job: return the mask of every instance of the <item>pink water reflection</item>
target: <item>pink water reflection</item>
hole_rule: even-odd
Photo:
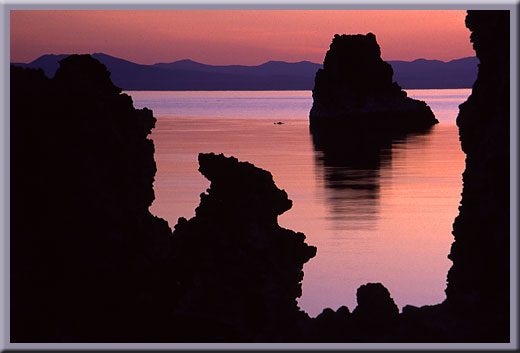
[[[464,166],[464,155],[460,150],[457,128],[454,123],[458,105],[469,95],[469,90],[416,90],[421,94],[432,99],[431,106],[440,122],[429,134],[412,136],[390,148],[390,158],[384,159],[378,168],[351,170],[325,165],[320,151],[315,151],[308,129],[308,110],[312,104],[310,93],[272,92],[262,101],[262,92],[241,92],[238,104],[233,92],[222,92],[215,98],[203,96],[209,92],[184,92],[177,97],[174,92],[167,92],[163,98],[170,101],[163,104],[159,93],[154,96],[154,104],[159,104],[158,124],[152,135],[156,148],[157,173],[155,185],[156,199],[151,209],[153,213],[168,220],[172,228],[180,217],[192,217],[200,195],[210,184],[197,171],[197,153],[202,152],[224,153],[252,163],[271,172],[278,187],[285,189],[293,202],[293,208],[278,218],[280,225],[306,234],[308,243],[318,247],[318,254],[304,266],[303,294],[299,301],[300,306],[312,316],[319,314],[325,307],[337,308],[346,304],[351,310],[356,306],[355,291],[360,285],[369,282],[382,282],[390,291],[398,306],[434,304],[443,301],[446,275],[451,263],[446,257],[452,241],[451,228],[456,215],[462,189],[461,176]],[[192,100],[205,99],[207,107],[200,106],[195,116],[182,113],[183,100],[186,95]],[[137,106],[145,106],[148,100],[131,91]],[[252,103],[244,117],[240,115],[241,104],[247,104],[247,93]],[[264,110],[267,105],[276,110],[277,104],[281,107],[275,117]],[[175,99],[175,111],[166,108]],[[279,120],[285,121],[283,125],[272,124]],[[346,185],[336,188],[334,182]],[[355,183],[362,187],[348,187]],[[228,113],[232,118],[221,117]],[[200,114],[206,108],[207,114]]]

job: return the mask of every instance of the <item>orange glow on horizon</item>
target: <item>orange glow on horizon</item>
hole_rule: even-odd
[[[390,60],[438,59],[446,61],[474,55],[469,38],[469,32],[464,23],[466,12],[458,10],[234,10],[142,10],[137,11],[117,10],[104,11],[76,10],[69,11],[55,10],[15,10],[10,13],[11,47],[11,62],[29,62],[44,54],[96,53],[101,52],[138,63],[149,64],[160,62],[170,62],[187,58],[207,64],[225,65],[232,64],[257,65],[270,60],[280,60],[294,62],[305,60],[321,63],[334,34],[374,33],[381,47],[383,59]]]

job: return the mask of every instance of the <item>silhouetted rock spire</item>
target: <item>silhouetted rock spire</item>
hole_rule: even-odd
[[[454,263],[448,274],[447,303],[457,310],[463,312],[477,329],[471,328],[481,337],[509,339],[510,257],[510,110],[510,73],[509,52],[510,46],[509,27],[510,15],[509,11],[468,11],[465,24],[471,31],[471,41],[480,61],[478,77],[473,87],[472,93],[466,102],[461,105],[457,121],[462,149],[466,154],[466,168],[463,174],[463,190],[459,216],[455,220],[453,231],[455,241],[452,245],[449,257]]]
[[[447,298],[443,303],[419,308],[409,305],[404,306],[402,314],[398,314],[387,290],[379,284],[362,285],[358,291],[358,305],[351,314],[346,310],[334,312],[329,308],[312,321],[304,335],[309,341],[382,342],[509,342],[510,302],[510,202],[509,89],[510,85],[509,58],[509,11],[467,11],[466,24],[471,31],[471,40],[480,62],[478,78],[473,87],[472,95],[461,106],[457,120],[462,148],[466,155],[466,169],[463,175],[464,184],[459,216],[455,220],[453,233],[455,238],[449,257],[454,263],[448,274]],[[329,126],[327,122],[339,123],[340,112],[352,110],[341,109],[343,98],[346,106],[361,108],[367,101],[352,92],[373,95],[376,88],[367,84],[370,80],[389,83],[389,68],[381,64],[376,78],[364,71],[364,60],[348,57],[346,47],[352,48],[376,55],[375,38],[370,34],[366,36],[336,36],[324,63],[324,71],[317,74],[311,122],[316,127]],[[343,52],[344,60],[328,60],[339,52]],[[352,77],[353,85],[346,84],[339,77]],[[329,61],[334,68],[326,75]],[[366,58],[367,65],[374,65],[374,61]],[[339,62],[347,62],[351,65],[340,66]],[[351,114],[351,120],[360,115]],[[399,94],[394,87],[394,96]],[[369,78],[365,83],[363,77]]]
[[[276,188],[270,173],[246,162],[240,162],[235,158],[211,154],[199,154],[200,172],[211,181],[210,189],[201,195],[201,202],[196,211],[196,216],[189,220],[180,218],[174,232],[174,246],[175,264],[181,276],[180,284],[184,291],[176,308],[177,314],[197,318],[203,322],[213,322],[219,327],[228,327],[235,340],[281,340],[300,318],[307,316],[297,308],[296,298],[301,297],[301,281],[303,277],[303,264],[316,255],[316,248],[306,244],[304,234],[281,228],[277,222],[277,216],[291,208],[292,204],[285,191]]]
[[[211,153],[199,155],[200,172],[212,182],[190,221],[180,217],[173,236],[167,222],[150,214],[148,210],[154,198],[153,183],[156,170],[153,142],[147,138],[156,121],[149,109],[135,110],[131,98],[114,85],[106,68],[88,55],[74,55],[62,60],[54,79],[47,78],[41,70],[25,70],[11,66],[11,75],[10,340],[14,342],[234,342],[509,342],[509,248],[509,82],[509,11],[469,11],[466,21],[480,64],[478,79],[467,102],[462,105],[457,121],[463,150],[467,156],[460,213],[454,224],[454,241],[449,257],[454,263],[448,275],[447,300],[441,304],[421,307],[405,306],[400,315],[386,287],[376,282],[359,287],[357,308],[326,309],[313,320],[298,308],[304,264],[316,254],[316,248],[305,243],[305,235],[278,226],[277,217],[292,207],[286,192],[277,188],[270,173],[249,163]],[[383,62],[374,35],[336,36],[317,76],[311,119],[312,126],[371,126],[405,129],[423,128],[437,122],[425,103],[408,99],[393,80],[391,67]]]
[[[168,320],[164,319],[171,310],[174,284],[167,275],[172,233],[166,221],[151,215],[148,209],[154,198],[153,183],[156,170],[153,141],[147,138],[156,121],[150,110],[134,108],[130,97],[111,83],[110,74],[101,63],[87,55],[73,55],[61,61],[54,79],[44,77],[43,71],[11,67],[11,338],[12,342],[91,342],[153,340]]]
[[[316,74],[313,92],[313,105],[310,112],[310,123],[311,129],[323,127],[362,127],[372,129],[394,129],[400,132],[422,129],[438,123],[429,107],[424,102],[408,98],[405,93],[397,83],[392,81],[393,71],[391,65],[381,60],[381,51],[374,34],[370,33],[366,35],[335,35],[325,58],[323,66]]]

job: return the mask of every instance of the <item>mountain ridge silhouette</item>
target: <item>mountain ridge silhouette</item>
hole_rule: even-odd
[[[102,53],[95,53],[91,55],[104,64],[111,73],[111,77],[115,84],[125,90],[309,90],[313,89],[315,73],[323,65],[308,61],[290,62],[271,60],[259,65],[210,65],[186,59],[165,63],[156,63],[152,65],[143,65]],[[445,62],[420,58],[412,61],[387,61],[392,67],[394,71],[394,80],[404,88],[413,89],[471,88],[476,78],[479,60],[475,57],[466,57]],[[45,54],[28,63],[10,63],[13,65],[28,68],[41,68],[48,77],[53,77],[59,65],[58,62],[70,54]]]

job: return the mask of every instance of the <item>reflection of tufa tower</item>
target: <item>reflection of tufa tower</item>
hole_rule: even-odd
[[[323,180],[328,196],[328,202],[331,207],[331,217],[336,221],[342,221],[351,229],[359,223],[350,221],[363,221],[362,229],[372,228],[379,214],[380,189],[383,175],[392,169],[392,155],[395,151],[396,145],[413,143],[417,148],[422,148],[422,139],[417,139],[418,136],[425,136],[433,130],[430,129],[414,133],[388,135],[375,133],[359,134],[356,130],[348,129],[316,129],[311,131],[313,145],[315,153],[315,164],[320,176]]]

